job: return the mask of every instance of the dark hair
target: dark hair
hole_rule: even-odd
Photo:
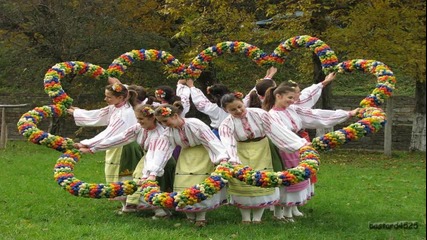
[[[276,86],[276,82],[273,80],[269,79],[265,79],[257,83],[255,87],[257,91],[258,95],[265,97],[266,92],[269,88],[274,87]]]
[[[129,85],[128,88],[130,90],[134,90],[137,94],[138,95],[137,99],[141,102],[143,102],[147,97],[147,92],[144,87],[137,85]]]
[[[262,103],[260,98],[259,97],[259,96],[256,91],[251,91],[249,95],[249,105],[248,107],[256,108],[260,108],[262,107]]]
[[[113,96],[118,97],[122,97],[130,103],[132,107],[135,107],[138,103],[138,99],[137,101],[138,96],[137,92],[131,89],[128,89],[128,86],[125,85],[120,83],[115,83],[106,86],[105,89],[112,93]]]
[[[243,102],[241,98],[237,97],[236,94],[232,93],[228,93],[230,94],[225,94],[221,99],[221,107],[225,109],[227,105],[235,101],[236,100]]]
[[[182,99],[178,96],[176,96],[175,91],[174,89],[169,86],[167,86],[163,85],[165,86],[160,86],[156,88],[156,92],[158,90],[162,90],[165,94],[165,96],[161,98],[169,104],[172,104],[177,101],[179,101]]]
[[[267,111],[268,111],[274,107],[276,94],[285,94],[289,92],[295,92],[295,87],[292,87],[286,84],[283,83],[279,85],[280,86],[270,88],[267,90],[263,104],[263,109]]]
[[[227,86],[226,86],[223,84],[215,84],[213,85],[208,87],[207,91],[209,99],[213,102],[217,104],[219,106],[221,106],[221,98],[226,94],[230,93],[230,91]]]
[[[269,88],[274,87],[276,86],[276,82],[274,80],[268,79],[262,79],[257,83],[255,87],[256,91],[252,91],[249,96],[249,107],[255,107],[260,108],[262,107],[262,103],[259,97],[260,96],[264,97],[266,93],[266,92]]]
[[[136,101],[133,106],[135,107],[135,106],[140,104],[147,99],[146,104],[151,104],[154,102],[155,98],[151,96],[148,96],[147,92],[144,87],[137,85],[131,85],[127,87],[129,89],[127,90],[132,90],[136,92],[137,96]]]

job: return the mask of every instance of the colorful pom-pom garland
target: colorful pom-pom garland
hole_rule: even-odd
[[[92,64],[83,62],[75,61],[66,62],[58,63],[49,69],[46,73],[44,77],[44,84],[45,92],[52,98],[53,104],[62,106],[66,108],[70,107],[72,104],[72,100],[66,93],[63,89],[60,80],[64,77],[69,74],[82,75],[91,77],[95,79],[106,79],[108,76],[106,70],[99,66]]]
[[[206,68],[213,59],[222,55],[225,53],[243,53],[257,64],[261,66],[270,65],[283,64],[288,54],[294,49],[304,47],[311,49],[319,58],[324,72],[329,73],[333,71],[334,66],[338,64],[338,59],[334,52],[326,43],[317,38],[305,35],[297,36],[289,39],[280,44],[270,55],[255,46],[244,42],[234,41],[221,42],[204,50],[196,57],[192,60],[185,73],[184,78],[198,78],[203,70]]]
[[[223,42],[205,50],[196,57],[187,68],[171,55],[166,52],[155,50],[136,50],[123,54],[112,63],[107,71],[98,66],[82,62],[69,62],[59,63],[52,67],[45,75],[45,90],[53,100],[54,105],[38,107],[24,114],[18,122],[18,131],[31,142],[52,148],[63,153],[57,161],[54,171],[54,177],[58,184],[73,195],[91,198],[113,198],[118,196],[129,195],[137,191],[138,187],[134,181],[128,181],[106,184],[86,183],[74,177],[74,165],[79,161],[81,156],[78,150],[73,147],[73,140],[49,134],[37,128],[37,124],[44,118],[65,116],[67,107],[72,105],[72,100],[61,87],[60,80],[69,73],[89,76],[96,79],[105,79],[109,76],[118,77],[122,75],[126,69],[136,61],[155,61],[164,63],[169,73],[182,78],[197,78],[210,60],[226,52],[233,53],[244,53],[260,65],[271,65],[284,62],[287,55],[292,49],[302,47],[310,48],[319,57],[324,72],[328,73],[333,71],[344,72],[351,72],[355,70],[360,70],[377,75],[378,83],[372,94],[363,100],[360,104],[362,108],[357,116],[363,119],[347,127],[313,140],[313,147],[303,147],[300,151],[300,157],[301,161],[298,167],[279,172],[256,171],[248,167],[228,164],[222,164],[218,166],[208,179],[181,192],[165,193],[161,192],[156,182],[147,181],[139,189],[147,203],[156,206],[170,208],[181,208],[185,206],[194,204],[210,197],[224,187],[227,181],[233,177],[252,185],[262,187],[289,186],[303,181],[317,174],[319,163],[319,156],[316,150],[328,150],[350,141],[358,139],[369,133],[377,132],[385,123],[385,113],[378,106],[389,96],[394,88],[395,80],[393,74],[387,66],[380,62],[360,59],[347,61],[339,64],[335,53],[322,41],[316,38],[308,36],[298,36],[289,39],[279,45],[272,54],[268,55],[255,46],[241,42]]]
[[[318,150],[329,150],[351,141],[357,140],[368,134],[377,132],[386,124],[386,115],[383,110],[379,106],[383,103],[386,98],[391,96],[395,87],[396,79],[393,73],[388,66],[381,62],[373,60],[356,59],[343,62],[336,66],[336,71],[341,73],[350,72],[357,70],[372,74],[377,77],[377,84],[372,93],[360,102],[361,109],[359,112],[358,117],[362,119],[346,127],[313,139],[312,142],[313,146]]]
[[[147,61],[160,62],[164,64],[168,73],[169,73],[171,78],[172,76],[176,77],[179,76],[185,69],[185,65],[180,63],[173,55],[165,51],[161,51],[152,49],[149,50],[141,49],[139,50],[133,50],[129,52],[122,54],[119,58],[114,59],[112,63],[107,70],[110,76],[118,78],[123,74],[129,66],[131,66],[138,61]]]

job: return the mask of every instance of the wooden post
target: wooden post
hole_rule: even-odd
[[[14,105],[0,105],[1,113],[1,122],[0,131],[1,129],[0,138],[0,149],[2,149],[6,148],[7,138],[7,131],[6,112],[6,108],[18,108],[27,106],[27,104],[16,104]]]
[[[1,125],[0,132],[1,130],[0,137],[0,149],[2,149],[6,148],[7,134],[6,116],[5,113],[5,107],[1,107]]]
[[[392,155],[392,135],[393,115],[393,107],[394,109],[393,102],[393,98],[391,97],[386,100],[386,115],[387,121],[384,130],[384,154],[387,156],[391,157]]]

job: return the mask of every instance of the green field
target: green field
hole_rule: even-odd
[[[351,151],[337,150],[321,154],[321,164],[319,174],[319,181],[316,187],[316,195],[304,206],[299,209],[306,214],[294,223],[277,222],[272,220],[272,213],[268,209],[264,215],[262,225],[242,225],[239,211],[231,206],[226,206],[207,214],[208,224],[205,228],[196,228],[185,221],[184,214],[174,213],[171,219],[152,220],[149,212],[121,215],[115,214],[120,204],[106,199],[87,199],[73,196],[59,187],[53,178],[53,168],[60,153],[42,146],[20,141],[9,141],[7,149],[0,151],[0,193],[1,197],[0,212],[0,239],[167,239],[353,239],[426,239],[426,153],[394,152],[391,158],[375,152]],[[86,154],[76,166],[75,173],[77,178],[87,182],[103,182],[103,152],[88,156]]]

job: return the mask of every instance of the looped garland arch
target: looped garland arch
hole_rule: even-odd
[[[377,78],[377,84],[372,93],[363,99],[360,103],[361,110],[359,112],[357,117],[362,119],[343,128],[313,139],[312,144],[315,149],[324,151],[329,150],[351,141],[357,140],[368,134],[378,132],[386,123],[386,114],[379,106],[383,103],[385,99],[391,96],[395,87],[396,79],[393,73],[389,67],[383,63],[375,60],[355,59],[340,63],[335,68],[337,72],[344,73],[348,73],[357,70],[375,75]]]
[[[61,106],[67,108],[71,106],[73,100],[67,94],[63,89],[60,80],[69,74],[88,76],[97,80],[101,79],[105,80],[108,76],[106,70],[99,66],[89,63],[78,61],[70,61],[56,64],[47,71],[44,77],[44,84],[45,92],[52,98],[53,104]]]
[[[107,70],[110,76],[117,78],[124,74],[127,68],[131,66],[138,61],[147,61],[160,62],[164,64],[168,73],[171,74],[170,77],[176,77],[182,73],[185,69],[185,65],[181,63],[171,54],[165,51],[161,51],[152,49],[147,50],[143,49],[138,50],[133,50],[129,52],[123,54],[114,60]]]
[[[161,193],[156,183],[148,181],[140,188],[147,202],[152,205],[170,208],[191,205],[210,197],[221,189],[232,176],[251,185],[263,187],[288,186],[300,182],[309,178],[311,174],[316,174],[319,164],[319,156],[316,150],[326,150],[334,148],[349,141],[357,139],[380,128],[385,122],[385,113],[377,105],[379,100],[391,95],[395,80],[393,74],[387,66],[374,60],[352,60],[338,64],[337,58],[331,49],[319,39],[308,36],[298,36],[284,41],[271,55],[265,55],[254,46],[238,42],[227,42],[219,44],[230,53],[243,52],[256,61],[260,65],[279,63],[283,63],[287,54],[294,48],[303,47],[311,48],[319,56],[324,73],[333,71],[348,72],[359,70],[377,75],[378,83],[372,94],[361,101],[362,110],[357,117],[364,118],[353,125],[320,138],[313,139],[313,147],[305,147],[299,150],[301,162],[298,167],[280,172],[257,171],[245,166],[238,165],[222,164],[218,166],[211,176],[201,183],[178,193]],[[86,75],[96,79],[105,78],[109,76],[120,76],[136,59],[143,60],[161,61],[174,73],[182,77],[198,77],[202,71],[213,58],[222,54],[224,49],[216,47],[212,47],[205,50],[194,59],[187,69],[170,55],[164,52],[156,54],[151,50],[144,54],[155,57],[134,57],[143,55],[134,51],[121,55],[109,68],[108,72],[98,66],[81,62],[69,62],[57,64],[46,73],[45,80],[45,90],[52,98],[55,105],[45,106],[36,108],[24,114],[17,124],[19,132],[34,143],[47,146],[63,153],[57,161],[54,170],[54,177],[60,186],[75,196],[94,198],[111,198],[134,193],[138,187],[134,181],[128,181],[106,184],[87,183],[75,178],[73,171],[75,165],[81,158],[80,152],[72,146],[73,140],[48,134],[37,128],[37,124],[45,117],[59,117],[66,114],[65,108],[71,106],[72,100],[63,90],[60,84],[60,79],[70,73]]]
[[[333,50],[325,43],[320,39],[306,35],[302,35],[291,38],[283,42],[270,54],[265,53],[264,51],[253,45],[244,42],[234,41],[221,42],[211,47],[207,48],[200,53],[193,59],[187,69],[185,78],[198,78],[202,72],[209,64],[213,59],[222,55],[225,53],[243,53],[258,65],[260,66],[282,64],[284,63],[288,54],[294,49],[303,47],[308,48],[316,54],[319,58],[324,72],[327,73],[331,72],[334,66],[338,63],[338,59]]]

